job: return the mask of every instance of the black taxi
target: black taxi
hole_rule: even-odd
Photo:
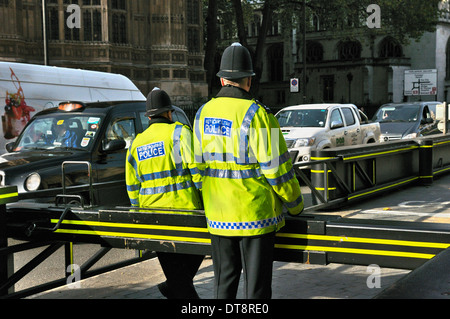
[[[19,193],[19,200],[38,202],[54,201],[56,195],[65,194],[65,201],[73,199],[90,205],[130,205],[126,190],[124,169],[127,149],[136,136],[147,128],[149,120],[145,115],[146,109],[145,101],[91,103],[69,102],[61,103],[58,107],[41,111],[32,118],[15,142],[6,145],[7,152],[0,157],[0,171],[1,185],[17,185]],[[174,106],[173,120],[190,126],[189,120],[183,110]]]

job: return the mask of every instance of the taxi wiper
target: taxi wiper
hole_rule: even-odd
[[[68,147],[59,147],[59,149],[68,150],[79,150],[86,151],[86,149],[82,148],[74,147],[70,147],[66,146]]]
[[[36,147],[26,147],[22,149],[26,150],[47,150],[50,148]]]

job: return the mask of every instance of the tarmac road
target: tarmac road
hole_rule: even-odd
[[[366,201],[360,202],[336,211],[320,211],[308,212],[308,214],[315,214],[338,215],[348,218],[361,218],[443,223],[450,223],[450,175],[445,175],[435,180],[432,186],[411,186],[401,190],[390,192]],[[64,278],[64,260],[63,247],[23,279],[16,284],[16,291],[57,279]],[[135,251],[113,249],[99,262],[98,267],[135,257]],[[99,249],[98,245],[83,244],[74,246],[75,264],[82,264],[94,253]],[[45,248],[40,248],[34,250],[15,254],[14,261],[15,271]],[[288,269],[292,271],[296,269],[316,269],[321,266],[325,272],[333,268],[328,266],[298,265],[285,263],[277,265],[274,269]],[[347,267],[349,272],[353,272],[359,276],[365,277],[366,267],[356,266],[335,265],[334,267]],[[150,295],[142,294],[148,298],[155,298],[159,293],[153,285]],[[305,189],[304,194],[307,205],[310,200],[310,192]],[[96,277],[101,278],[108,278],[112,275],[105,274]],[[333,297],[340,298],[345,298],[345,294],[340,297],[337,292]],[[130,280],[125,274],[121,282]],[[160,271],[157,265],[152,264],[156,272]],[[127,269],[139,269],[140,266],[132,266]],[[404,275],[408,271],[400,271],[399,275]],[[385,274],[390,274],[392,270],[386,270]],[[9,244],[15,244],[12,239]],[[96,281],[91,281],[94,286]],[[147,264],[155,262],[148,261]],[[211,267],[207,263],[206,267]]]

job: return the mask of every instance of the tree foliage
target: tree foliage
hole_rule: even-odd
[[[283,34],[286,38],[291,35],[293,28],[301,35],[305,27],[307,32],[316,30],[318,22],[321,31],[332,31],[335,36],[342,34],[348,37],[354,36],[370,38],[378,34],[388,34],[394,37],[402,43],[408,43],[409,39],[419,40],[424,32],[430,32],[434,31],[440,15],[439,4],[442,0],[259,0],[203,0],[206,7],[210,1],[217,1],[217,17],[206,17],[217,19],[222,26],[222,31],[227,40],[223,42],[218,42],[216,47],[219,52],[236,40],[247,46],[247,33],[246,26],[251,22],[254,10],[259,10],[262,14],[262,18],[259,35],[256,46],[256,50],[252,50],[256,70],[261,69],[261,52],[265,42],[269,23],[274,18],[280,22]],[[381,19],[381,29],[367,28],[366,21],[370,14],[367,9],[370,4],[376,4],[380,7]],[[213,36],[217,39],[220,39],[217,26],[215,30],[208,30],[204,33],[209,37]],[[303,10],[306,4],[306,24],[303,19]],[[206,55],[216,54],[207,50]]]

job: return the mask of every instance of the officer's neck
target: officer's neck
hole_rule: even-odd
[[[153,124],[159,123],[168,124],[173,124],[173,120],[172,122],[169,118],[162,116],[157,116],[155,117],[149,118],[149,126]]]

